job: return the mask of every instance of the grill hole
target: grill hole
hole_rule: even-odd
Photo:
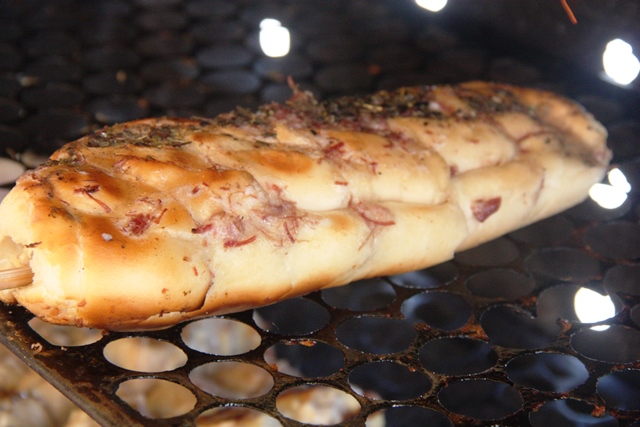
[[[145,417],[154,419],[159,418],[168,418],[178,416],[185,414],[194,408],[196,403],[196,398],[191,391],[180,385],[169,381],[152,378],[139,378],[125,381],[120,384],[116,392],[117,396],[138,412]]]
[[[323,290],[321,294],[324,301],[336,308],[342,308],[354,311],[364,311],[380,309],[389,305],[395,300],[396,294],[392,286],[381,279],[372,279],[368,280],[363,280],[344,286]]]
[[[339,350],[332,346],[318,341],[306,341],[302,342],[278,343],[265,352],[265,360],[270,364],[276,365],[279,372],[293,376],[310,378],[327,376],[337,372],[344,367],[344,356]]]
[[[518,248],[512,241],[506,238],[499,238],[474,248],[456,254],[455,260],[463,264],[471,266],[482,266],[486,267],[506,265],[516,260],[520,255]]]
[[[574,334],[571,338],[571,346],[582,355],[591,359],[611,363],[631,363],[640,359],[640,332],[625,326],[611,325],[607,330],[599,331],[588,329],[583,329]]]
[[[622,410],[633,411],[640,411],[640,370],[630,370],[615,371],[600,378],[597,383],[597,392],[608,405]]]
[[[409,346],[417,334],[410,323],[404,320],[392,319],[380,317],[362,317],[358,318],[350,318],[336,328],[336,335],[339,341],[351,348],[364,352],[375,354],[386,354],[399,352],[409,347]]]
[[[549,345],[554,341],[561,330],[560,325],[556,322],[543,322],[518,307],[507,305],[501,305],[489,309],[483,313],[480,320],[480,324],[489,337],[492,344],[515,348],[523,348],[528,349],[541,348]]]
[[[262,329],[269,332],[291,335],[300,334],[307,334],[318,330],[324,326],[329,322],[330,317],[326,309],[311,300],[303,298],[295,298],[264,307],[254,310],[254,319],[257,325]]]
[[[413,427],[418,426],[441,427],[453,427],[453,423],[442,413],[430,409],[419,407],[405,406],[407,407],[395,407],[376,412],[367,419],[367,427],[371,423],[373,426],[372,417],[385,416],[385,427]]]
[[[429,341],[419,350],[419,357],[422,364],[430,371],[446,375],[468,375],[485,371],[494,366],[497,360],[497,355],[488,343],[478,340],[460,337],[454,337],[450,338],[442,338]]]
[[[570,355],[549,353],[541,353],[521,356],[511,360],[506,367],[506,371],[509,378],[517,385],[528,387],[543,391],[562,392],[568,391],[582,384],[588,379],[589,373],[585,366],[576,358]]]
[[[428,392],[432,388],[432,383],[428,376],[418,371],[410,369],[400,364],[389,361],[382,361],[369,363],[355,367],[349,376],[349,382],[354,390],[360,394],[364,395],[363,389],[368,392],[373,392],[382,399],[393,400],[402,400],[415,398]]]
[[[132,338],[124,338],[108,343],[104,348],[103,353],[106,359],[111,363],[122,368],[140,372],[160,372],[169,371],[185,365],[187,361],[187,356],[183,351],[171,343],[150,338],[145,338],[136,337]]]
[[[199,415],[195,422],[197,427],[214,427],[237,426],[257,426],[262,425],[271,427],[282,426],[278,421],[259,411],[250,408],[227,406],[207,410]]]
[[[485,380],[467,380],[463,381],[450,383],[439,392],[438,396],[442,405],[454,413],[481,420],[498,420],[516,412],[521,409],[523,401],[517,390],[507,384],[495,381]]]
[[[232,399],[246,399],[261,396],[270,391],[274,384],[273,379],[269,373],[260,367],[251,364],[238,362],[229,361],[227,362],[214,362],[205,364],[197,367],[190,372],[189,377],[193,384],[204,391],[212,395]]]
[[[67,347],[88,345],[97,342],[102,339],[102,334],[100,330],[85,328],[80,328],[73,326],[56,325],[48,323],[34,317],[27,324],[39,335],[51,344],[59,346]]]
[[[394,283],[407,288],[420,288],[429,289],[436,288],[450,284],[460,275],[458,269],[452,262],[447,262],[436,266],[425,269],[399,275],[391,276],[390,280]]]
[[[463,297],[456,294],[445,292],[429,292],[417,294],[405,301],[402,306],[402,312],[407,319],[418,322],[424,322],[432,327],[444,330],[455,330],[465,325],[471,316],[471,307]]]
[[[305,424],[318,425],[331,425],[344,422],[360,412],[361,406],[354,397],[340,390],[331,387],[314,385],[310,386],[305,386],[292,387],[279,394],[276,400],[276,407],[280,413],[286,417]]]
[[[550,401],[542,405],[539,410],[533,412],[530,416],[530,420],[532,427],[562,426],[571,427],[617,427],[619,423],[611,416],[606,414],[601,417],[595,417],[591,415],[594,407],[584,402],[572,399],[564,399]]]
[[[514,299],[528,295],[534,288],[535,284],[532,278],[513,270],[501,269],[491,269],[473,275],[467,280],[465,284],[468,290],[473,294],[477,296],[489,298],[495,298]]]
[[[551,280],[558,280],[566,282],[594,280],[600,275],[601,271],[600,265],[597,261],[581,250],[569,248],[555,248],[542,250],[532,255],[526,259],[525,264],[529,271],[542,279]]]
[[[216,355],[236,355],[245,353],[258,347],[261,342],[261,337],[253,328],[241,322],[223,318],[209,318],[198,320],[190,323],[182,329],[181,335],[182,339],[187,346],[193,349],[204,353]]]

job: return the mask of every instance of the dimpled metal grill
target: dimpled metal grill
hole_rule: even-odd
[[[103,426],[205,426],[215,410],[241,422],[235,407],[258,411],[283,426],[307,425],[303,419],[291,419],[283,402],[291,390],[331,388],[356,403],[338,423],[349,426],[373,425],[383,417],[388,426],[498,425],[503,426],[640,426],[640,154],[640,124],[637,89],[612,86],[598,79],[587,50],[614,28],[633,28],[640,6],[632,1],[616,4],[578,2],[573,6],[580,25],[572,27],[559,4],[534,2],[455,2],[444,17],[427,14],[408,2],[358,1],[258,1],[176,0],[21,2],[0,0],[0,154],[31,166],[34,158],[48,155],[63,143],[104,125],[149,116],[211,116],[240,105],[248,108],[289,97],[286,75],[321,98],[408,85],[486,79],[551,88],[579,100],[608,127],[616,165],[632,187],[624,204],[614,209],[604,209],[591,200],[566,212],[460,254],[451,261],[422,271],[358,282],[251,311],[185,323],[163,331],[131,333],[97,333],[89,344],[69,346],[40,333],[30,314],[20,307],[0,305],[0,341]],[[169,400],[186,402],[181,413],[147,413],[119,393],[137,380],[166,381]],[[160,345],[164,354],[178,355],[168,369],[145,369],[117,361],[118,343],[128,340]],[[259,49],[257,32],[261,18],[277,18],[292,31],[292,52],[282,59],[266,58]],[[596,324],[580,322],[574,302],[583,287],[612,298],[616,315]],[[254,344],[218,351],[189,338],[194,327],[219,335],[225,327]],[[251,383],[251,377],[264,379],[256,388],[217,389],[197,381],[199,372],[238,372],[233,384]]]

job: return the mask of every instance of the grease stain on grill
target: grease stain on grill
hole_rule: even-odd
[[[529,313],[516,306],[506,305],[498,305],[487,310],[483,313],[480,319],[480,324],[489,337],[492,344],[521,349],[531,349],[542,348],[547,346],[554,342],[561,330],[560,325],[555,322],[546,322],[534,317]]]
[[[262,425],[273,427],[282,425],[278,421],[264,413],[254,409],[250,408],[235,406],[226,406],[209,409],[203,412],[196,418],[195,423],[196,427],[213,427],[253,425],[257,426]]]
[[[328,344],[319,341],[305,340],[305,341],[278,343],[269,348],[265,353],[265,361],[276,366],[279,372],[296,377],[311,378],[328,376],[337,372],[344,367],[344,356],[338,349]]]
[[[365,317],[353,317],[340,324],[336,329],[336,336],[340,342],[350,348],[360,351],[372,354],[390,354],[406,350],[417,335],[411,323],[400,319],[389,319],[385,317],[379,317],[367,316]]]
[[[305,298],[294,298],[261,308],[255,309],[253,317],[257,325],[262,329],[269,332],[287,335],[308,334],[320,329],[326,325],[330,319],[329,313],[325,308],[314,302]]]
[[[465,265],[473,266],[492,267],[506,265],[518,259],[520,255],[519,249],[512,241],[507,238],[503,237],[491,241],[474,248],[456,254],[455,260]]]
[[[257,331],[245,323],[229,319],[212,317],[191,322],[182,328],[181,337],[184,343],[190,348],[200,352],[214,355],[227,356],[243,354],[258,347],[261,342],[261,338]]]
[[[604,362],[622,364],[632,363],[640,359],[640,331],[625,326],[615,325],[611,325],[608,329],[600,331],[589,329],[582,329],[571,336],[571,345],[575,351],[590,359]]]
[[[392,361],[375,361],[358,366],[352,370],[349,376],[349,382],[358,394],[364,394],[363,389],[369,392],[373,392],[378,396],[368,396],[374,400],[381,399],[398,401],[416,398],[425,394],[432,388],[432,383],[429,377],[421,372]]]
[[[472,313],[471,305],[460,295],[447,292],[424,292],[416,295],[406,300],[402,305],[401,311],[407,319],[416,322],[423,322],[434,328],[450,331],[460,328],[468,322]]]
[[[419,351],[419,358],[424,367],[433,372],[451,376],[468,375],[480,373],[491,369],[497,362],[498,356],[489,343],[474,339],[463,337],[446,337],[428,341]]]
[[[585,383],[589,376],[589,372],[585,366],[580,360],[573,356],[565,354],[553,353],[537,353],[519,356],[509,361],[506,366],[506,372],[510,380],[520,386],[532,388],[537,390],[561,393],[569,391]]]
[[[586,245],[598,254],[604,257],[616,260],[633,260],[640,257],[640,225],[630,222],[617,221],[604,224],[596,225],[588,228],[584,237]]]
[[[505,383],[491,380],[477,380],[473,379],[450,383],[440,390],[438,397],[442,405],[447,409],[455,413],[479,420],[498,420],[506,417],[516,412],[522,408],[523,400],[517,389]]]
[[[74,326],[56,325],[48,323],[34,317],[28,323],[29,327],[35,331],[39,335],[51,344],[64,347],[83,346],[95,343],[102,339],[102,334],[100,330],[85,328],[79,328]]]
[[[140,372],[163,372],[172,370],[184,366],[187,361],[187,357],[185,353],[172,343],[144,337],[131,337],[116,340],[108,343],[103,350],[103,354],[106,360],[119,367],[130,370]]]
[[[388,277],[392,282],[398,285],[409,288],[432,289],[448,285],[457,279],[460,273],[454,263],[450,262],[446,262],[441,264],[425,269]]]
[[[214,396],[230,399],[248,399],[258,397],[267,393],[273,388],[274,382],[273,378],[267,371],[260,367],[252,364],[232,361],[222,361],[203,364],[193,369],[189,374],[189,378],[193,384],[202,390]]]
[[[605,414],[601,417],[592,416],[595,408],[584,401],[572,399],[560,399],[546,402],[537,410],[531,413],[529,417],[532,427],[562,426],[571,427],[618,427],[618,422],[612,416]]]
[[[530,294],[535,287],[535,281],[530,277],[514,270],[497,268],[487,270],[474,274],[467,279],[465,283],[466,288],[474,295],[481,297],[496,299],[499,298],[508,300],[523,297]]]
[[[537,251],[530,256],[525,260],[525,264],[528,270],[536,276],[542,279],[549,280],[556,280],[566,282],[574,281],[577,282],[593,280],[599,277],[601,273],[601,268],[599,262],[591,257],[585,252],[579,249],[571,248],[551,248]]]
[[[374,416],[383,413],[385,418],[386,427],[414,427],[418,426],[439,427],[453,427],[453,423],[443,414],[437,411],[423,407],[407,406],[396,406],[373,414]],[[367,422],[367,427],[370,425]]]
[[[634,369],[618,370],[605,375],[599,378],[597,384],[597,393],[605,402],[608,405],[621,410],[630,411],[640,411],[640,370]]]
[[[331,387],[319,385],[303,385],[288,389],[280,393],[276,399],[275,405],[279,412],[284,416],[306,425],[335,425],[346,421],[360,412],[361,406],[355,398],[344,391]],[[307,406],[303,410],[299,410],[301,405]]]
[[[345,286],[327,289],[321,291],[321,295],[324,301],[334,307],[346,309],[353,311],[370,311],[382,308],[391,304],[396,298],[396,293],[393,287],[388,283],[382,279],[378,278],[361,280]]]
[[[139,412],[142,416],[152,419],[161,419],[175,417],[186,414],[194,408],[197,402],[196,398],[190,390],[178,384],[165,380],[153,378],[137,378],[123,381],[119,386],[115,394],[131,407]]]

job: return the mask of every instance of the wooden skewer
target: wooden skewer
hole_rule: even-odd
[[[0,290],[4,290],[11,289],[19,287],[26,286],[32,283],[33,277],[33,273],[31,269],[27,266],[21,266],[23,267],[9,268],[11,269],[0,270]]]

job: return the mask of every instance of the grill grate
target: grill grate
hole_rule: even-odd
[[[569,402],[577,413],[608,425],[629,425],[640,417],[636,390],[626,397],[607,384],[612,375],[622,382],[632,384],[640,372],[640,342],[638,270],[624,259],[613,260],[586,247],[583,242],[603,226],[629,225],[617,218],[608,222],[577,220],[587,210],[598,212],[586,203],[580,207],[457,256],[454,261],[416,273],[355,283],[343,288],[323,291],[266,308],[221,317],[248,325],[261,337],[256,348],[230,356],[209,355],[191,347],[183,332],[194,321],[164,331],[106,334],[93,344],[71,347],[53,345],[28,326],[31,316],[19,307],[1,306],[1,341],[103,425],[194,425],[201,412],[214,407],[241,406],[264,412],[284,425],[305,425],[282,415],[275,404],[283,391],[306,384],[331,387],[352,395],[362,408],[342,425],[363,425],[369,415],[384,409],[391,413],[417,407],[428,409],[414,416],[449,425],[484,425],[498,421],[503,426],[535,425],[557,406]],[[163,379],[186,387],[197,399],[193,409],[177,417],[148,419],[115,395],[120,383],[137,378]],[[216,397],[191,382],[189,374],[200,367],[237,361],[255,366],[273,376],[273,386],[262,394],[246,398]],[[167,372],[136,372],[115,366],[105,358],[105,347],[124,338],[145,337],[171,344],[186,354],[186,362]],[[606,322],[610,329],[596,332],[577,321],[571,307],[563,307],[567,297],[583,286],[615,293],[615,287],[626,280],[635,283],[635,292],[618,292],[618,315]],[[566,239],[554,245],[534,246],[539,231],[560,226],[574,228]],[[280,359],[288,359],[304,376],[289,375],[284,369],[266,361],[274,348]],[[537,257],[552,253],[557,265],[536,262]],[[351,384],[376,393],[377,397],[352,389]],[[619,250],[612,245],[601,252]],[[565,271],[575,271],[575,276],[566,276]]]

